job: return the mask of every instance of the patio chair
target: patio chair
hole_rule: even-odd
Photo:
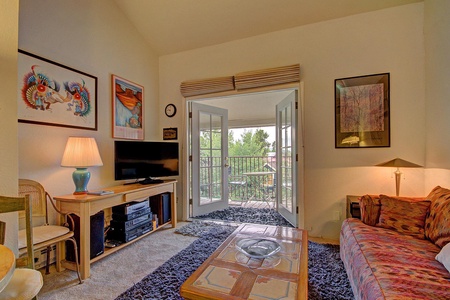
[[[243,175],[240,175],[236,176],[229,176],[228,180],[229,194],[229,199],[233,201],[237,201],[241,204],[248,201],[248,185],[247,176]]]
[[[270,202],[275,202],[276,198],[276,174],[272,174],[268,179],[268,180],[263,183],[262,189],[263,195],[263,199],[269,207],[270,208],[271,206]],[[271,205],[274,207],[271,208],[275,207],[275,204]]]

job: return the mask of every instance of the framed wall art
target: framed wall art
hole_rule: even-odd
[[[335,79],[335,148],[357,148],[380,147],[390,147],[390,73],[383,73],[363,76]]]
[[[113,138],[120,138],[138,140],[143,140],[144,138],[144,87],[125,79],[119,77],[115,75],[112,75],[112,92],[113,114]]]
[[[177,128],[163,128],[163,140],[177,140]]]
[[[97,130],[97,77],[88,74],[61,64],[25,51],[19,49],[18,60],[18,121],[24,123],[66,127],[91,130]]]

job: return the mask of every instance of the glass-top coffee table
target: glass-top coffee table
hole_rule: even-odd
[[[180,295],[186,299],[280,299],[307,299],[308,291],[308,251],[307,230],[275,226],[248,224],[241,224],[225,241],[181,286]],[[279,244],[281,249],[273,255],[262,258],[254,258],[247,256],[236,248],[236,243],[243,239],[249,238],[269,240]]]

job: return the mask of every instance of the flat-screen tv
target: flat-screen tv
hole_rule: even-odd
[[[159,178],[179,175],[179,146],[177,142],[134,141],[115,141],[115,180],[130,180],[134,179],[141,183],[149,183],[160,182]],[[141,181],[138,179],[145,179]]]

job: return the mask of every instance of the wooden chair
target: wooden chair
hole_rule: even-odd
[[[72,219],[70,215],[61,213],[57,208],[52,198],[45,190],[41,184],[33,180],[19,179],[19,195],[29,195],[32,202],[32,214],[33,220],[37,226],[33,226],[33,246],[34,250],[47,249],[46,269],[46,273],[49,273],[50,254],[53,244],[57,247],[61,247],[63,242],[68,241],[74,245],[75,252],[76,271],[80,285],[83,282],[80,275],[79,266],[77,243],[74,237],[74,232],[69,229],[68,221],[72,222],[72,228],[74,228]],[[50,225],[48,219],[48,203],[50,203],[56,212],[61,215],[64,216],[65,222],[64,226],[54,225]],[[25,251],[25,233],[22,229],[19,233],[19,254]],[[57,262],[61,262],[60,251],[56,250],[56,258]]]
[[[19,211],[24,211],[26,226],[26,255],[16,259],[16,268],[12,277],[8,284],[0,294],[0,300],[9,299],[25,300],[36,299],[39,292],[43,285],[43,280],[41,272],[34,270],[34,254],[32,246],[33,232],[32,233],[31,201],[29,196],[19,197],[10,197],[0,196],[0,213],[5,213]],[[3,226],[1,226],[0,238],[3,242],[5,237],[6,229],[5,223],[3,222]]]

